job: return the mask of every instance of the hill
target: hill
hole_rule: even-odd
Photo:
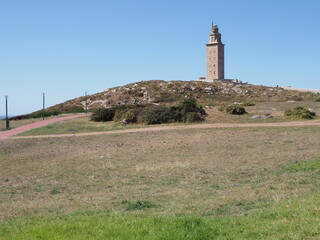
[[[297,101],[313,101],[313,93],[309,92],[304,92],[293,90],[288,90],[278,87],[270,87],[247,84],[243,84],[219,82],[182,81],[173,81],[154,80],[150,81],[143,81],[122,86],[111,88],[99,93],[87,96],[87,103],[88,109],[100,108],[126,104],[174,104],[188,97],[194,98],[202,104],[218,104],[237,101],[248,101],[261,102],[270,101],[274,102]],[[79,97],[51,107],[47,110],[57,110],[63,112],[69,111],[76,108],[85,107],[85,97]]]

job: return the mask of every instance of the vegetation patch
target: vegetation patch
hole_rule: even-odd
[[[308,161],[297,161],[288,165],[284,166],[283,169],[288,172],[300,172],[298,171],[306,172],[315,171],[320,172],[320,159],[314,159],[316,160]]]
[[[288,116],[294,117],[295,118],[310,119],[314,119],[316,117],[316,113],[309,110],[303,107],[299,106],[289,110],[285,111],[285,115]]]
[[[316,102],[320,102],[320,96],[318,96],[315,100]]]
[[[115,111],[115,109],[113,108],[104,109],[100,108],[101,109],[96,109],[93,113],[91,117],[91,121],[92,120],[96,122],[112,121],[114,117]]]
[[[125,211],[132,211],[143,210],[157,207],[157,205],[149,201],[138,201],[134,202],[126,201],[126,200],[122,202],[123,204],[127,205]]]
[[[171,106],[167,106],[141,105],[127,105],[106,109],[98,109],[93,112],[92,119],[94,121],[109,121],[113,120],[119,122],[127,124],[133,123],[152,124],[157,124],[177,122],[189,122],[204,121],[206,114],[203,108],[197,103],[195,99],[190,98],[185,100],[178,105]]]
[[[194,215],[158,215],[147,213],[122,213],[96,212],[84,211],[67,215],[32,217],[23,218],[0,223],[0,238],[3,239],[173,239],[177,240],[200,239],[237,239],[242,240],[255,239],[319,239],[320,233],[318,218],[320,203],[318,196],[314,193],[291,200],[287,200],[263,210],[240,216],[222,216],[206,217]]]
[[[244,107],[240,104],[230,104],[228,105],[223,105],[218,109],[221,111],[225,111],[227,113],[235,115],[242,115],[247,113]]]
[[[240,103],[241,106],[253,106],[257,105],[253,102],[248,101]]]

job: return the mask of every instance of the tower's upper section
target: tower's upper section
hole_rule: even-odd
[[[221,34],[219,33],[219,29],[217,24],[212,23],[212,31],[210,35],[209,43],[207,44],[222,44],[221,38]]]

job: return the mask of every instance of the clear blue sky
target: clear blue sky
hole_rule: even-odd
[[[42,105],[42,92],[46,92],[46,105],[50,106],[83,95],[85,91],[91,94],[113,87],[143,80],[159,79],[168,80],[194,80],[206,73],[206,55],[205,48],[210,30],[211,20],[218,24],[226,47],[225,52],[226,78],[237,78],[245,82],[270,86],[278,85],[320,89],[319,73],[320,65],[320,1],[316,0],[172,0],[151,1],[147,0],[53,0],[12,0],[8,1],[2,0],[0,4],[0,115],[5,114],[4,95],[9,95],[10,115],[21,114],[40,109]]]

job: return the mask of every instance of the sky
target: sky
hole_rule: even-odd
[[[320,67],[320,1],[316,0],[176,0],[151,1],[147,0],[27,0],[0,0],[0,116],[5,114],[5,95],[9,95],[9,115],[25,114],[42,108],[42,92],[46,93],[46,107],[54,105],[76,97],[83,96],[86,90],[90,95],[110,88],[144,80],[181,80],[190,81],[206,75],[206,44],[209,39],[212,21],[218,24],[225,47],[225,77],[259,85],[273,86],[277,85],[316,89],[320,89],[319,73]]]

